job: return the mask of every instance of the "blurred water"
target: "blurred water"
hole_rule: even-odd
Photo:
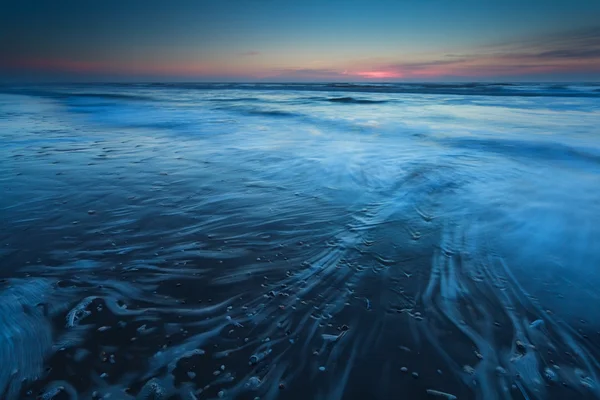
[[[0,391],[2,399],[137,398],[385,399],[404,394],[416,399],[448,393],[463,399],[537,399],[600,398],[600,315],[598,286],[600,282],[600,86],[586,85],[104,85],[0,87],[0,362]]]

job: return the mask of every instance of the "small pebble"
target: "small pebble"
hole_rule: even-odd
[[[408,372],[408,368],[407,367],[403,367],[399,370],[401,370],[401,372]]]
[[[412,374],[413,378],[417,379],[419,376],[420,375],[416,372],[413,372]]]
[[[255,390],[261,385],[261,381],[258,377],[254,376],[250,378],[249,379],[245,386],[253,390]]]
[[[327,369],[323,366],[320,366],[319,369],[319,371],[323,372],[324,371]]]
[[[544,371],[544,374],[547,379],[553,382],[557,381],[557,376],[555,372],[551,369],[550,368],[546,368]]]

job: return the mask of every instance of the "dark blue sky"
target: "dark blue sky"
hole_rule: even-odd
[[[281,80],[291,81],[416,80],[600,80],[600,0],[503,0],[417,0],[355,1],[227,0],[165,1],[145,0],[59,1],[1,0],[0,5],[0,74],[5,78],[23,79],[108,80]]]

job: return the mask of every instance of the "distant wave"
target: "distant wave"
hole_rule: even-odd
[[[261,108],[251,107],[253,108],[245,107],[241,107],[233,106],[231,107],[217,107],[214,109],[225,111],[236,112],[247,115],[254,116],[279,117],[296,117],[301,116],[301,114],[289,111],[280,110],[274,109]]]
[[[411,94],[496,96],[543,97],[600,97],[600,86],[596,83],[563,84],[559,83],[535,83],[531,84],[503,82],[497,83],[474,83],[469,83],[151,83],[141,86],[146,89],[158,88],[165,89],[214,90],[259,90],[263,91],[276,90],[345,92],[376,93],[400,93]],[[126,93],[64,93],[60,90],[68,87],[82,90],[99,87],[107,90],[128,88],[139,89],[140,84],[126,84],[80,85],[62,86],[45,85],[46,89],[29,86],[22,86],[18,88],[0,87],[0,92],[20,93],[44,96],[71,96],[100,97],[118,99],[136,99],[147,100],[152,98],[144,95],[134,95]]]
[[[388,101],[382,100],[376,100],[358,99],[351,97],[338,97],[334,98],[328,98],[327,101],[337,103],[359,104],[372,104],[385,103]]]
[[[129,100],[150,101],[155,99],[152,96],[139,94],[117,93],[113,93],[109,92],[105,93],[99,92],[74,92],[73,87],[60,85],[52,90],[47,90],[36,88],[29,88],[25,87],[15,88],[4,88],[0,87],[0,92],[10,94],[22,94],[57,99],[82,98],[88,98],[114,100]]]
[[[548,160],[563,161],[576,160],[595,163],[600,163],[600,155],[594,154],[584,150],[573,147],[551,142],[501,139],[465,138],[452,138],[444,141],[455,147],[460,147],[472,150],[477,150],[495,153],[515,157],[535,158]]]
[[[296,113],[278,110],[262,110],[256,109],[258,110],[250,110],[246,112],[247,114],[254,115],[268,116],[277,117],[295,117],[301,115],[297,113]]]
[[[472,82],[468,83],[243,83],[186,83],[158,84],[163,88],[195,89],[236,90],[283,90],[375,93],[437,94],[450,95],[502,96],[541,97],[600,97],[599,91],[599,84],[595,83],[564,84],[552,83],[517,83],[509,82],[487,83]]]
[[[144,101],[153,100],[152,96],[148,96],[136,94],[116,93],[69,93],[63,95],[67,97],[86,98],[98,98],[105,99],[128,100],[142,100]],[[60,93],[59,96],[64,94]]]
[[[223,103],[232,102],[250,102],[261,101],[261,99],[254,97],[235,97],[231,98],[219,98],[211,99],[211,101],[216,102],[225,102]]]
[[[459,95],[496,96],[544,97],[598,97],[597,92],[597,86],[592,84],[584,85],[575,89],[569,85],[561,85],[502,83],[470,83],[458,84],[428,83],[426,84],[379,84],[375,85],[355,84],[332,84],[327,86],[327,89],[338,91],[349,91],[379,93],[389,93]]]

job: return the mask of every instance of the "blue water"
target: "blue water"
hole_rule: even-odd
[[[600,85],[586,84],[361,84],[125,84],[113,85],[0,86],[0,391],[2,399],[167,399],[176,398],[345,399],[432,398],[440,391],[461,399],[535,399],[600,398],[600,111]]]

